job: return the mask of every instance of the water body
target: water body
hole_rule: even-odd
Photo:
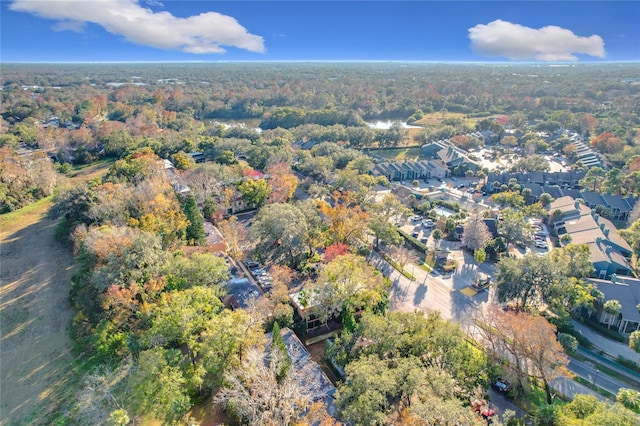
[[[387,120],[389,121],[383,121],[369,122],[365,123],[370,127],[374,128],[375,129],[381,129],[385,130],[390,129],[393,124],[400,121],[395,120],[397,121]],[[408,129],[414,128],[417,129],[423,128],[420,126],[409,125],[403,122],[399,122],[401,123],[403,128]]]

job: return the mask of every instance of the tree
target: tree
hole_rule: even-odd
[[[238,189],[242,195],[242,197],[248,207],[260,208],[266,201],[271,191],[271,187],[267,181],[263,179],[247,179],[238,186]]]
[[[160,346],[170,348],[180,348],[180,364],[185,380],[184,385],[189,391],[203,395],[220,385],[224,374],[227,370],[238,366],[242,357],[248,348],[261,341],[262,333],[260,325],[253,321],[245,311],[229,311],[224,308],[216,291],[206,287],[194,287],[186,290],[165,293],[150,313],[150,327],[141,338],[141,345],[149,347]]]
[[[432,233],[432,238],[434,242],[434,251],[438,252],[437,251],[439,246],[438,242],[442,239],[443,235],[442,231],[440,229],[436,228]]]
[[[271,345],[269,348],[269,355],[270,361],[279,364],[279,370],[276,371],[276,379],[279,383],[285,378],[291,367],[291,359],[287,351],[287,348],[282,336],[279,324],[276,320],[273,325],[271,336]]]
[[[636,330],[637,331],[632,332],[629,337],[629,347],[635,351],[636,352],[640,353],[640,331]]]
[[[606,173],[606,177],[602,183],[602,191],[609,192],[618,195],[622,195],[624,187],[624,177],[623,172],[619,169],[614,167]]]
[[[244,253],[245,249],[248,245],[248,231],[244,224],[238,221],[236,216],[232,216],[228,219],[222,221],[217,224],[218,229],[224,237],[227,248],[227,252],[232,258],[239,259]]]
[[[542,193],[539,198],[540,203],[544,206],[547,206],[554,200],[552,196],[549,194],[545,192],[546,193]]]
[[[586,187],[592,187],[592,191],[598,191],[601,186],[606,173],[604,169],[596,166],[589,169],[587,173],[583,179],[579,182],[581,186]]]
[[[350,193],[341,194],[334,191],[333,200],[333,205],[323,201],[318,202],[320,212],[323,216],[327,226],[326,237],[330,242],[336,242],[349,243],[351,238],[364,238],[367,221],[369,216],[360,206],[356,204]]]
[[[485,248],[479,248],[474,251],[474,259],[478,266],[479,267],[482,263],[486,261],[487,255],[484,249]]]
[[[295,368],[287,369],[284,375],[280,376],[287,359],[281,351],[272,351],[265,363],[264,353],[254,348],[248,351],[239,368],[228,371],[225,375],[225,384],[215,396],[214,401],[229,409],[237,417],[248,424],[271,426],[276,426],[295,423],[310,406],[312,402],[311,396],[305,378],[313,374],[310,370],[310,363],[304,363],[296,364]]]
[[[530,315],[522,312],[503,311],[499,306],[491,305],[477,311],[476,321],[478,325],[475,329],[480,342],[484,345],[495,358],[507,360],[514,369],[518,380],[519,389],[523,389],[523,382],[532,378],[540,379],[544,386],[548,404],[552,404],[552,393],[549,383],[555,378],[563,375],[563,369],[569,361],[556,337],[556,328],[543,317]]]
[[[179,420],[184,416],[191,405],[190,399],[186,392],[185,386],[186,381],[180,369],[179,364],[181,358],[178,350],[166,350],[161,347],[140,352],[137,368],[128,382],[132,390],[130,402],[134,413],[141,415],[149,415],[169,423]]]
[[[512,168],[512,171],[525,172],[548,171],[550,167],[549,162],[543,157],[539,155],[530,155],[519,159]]]
[[[375,268],[367,263],[364,257],[352,254],[346,254],[335,258],[329,263],[323,266],[316,281],[307,290],[317,302],[317,316],[324,321],[341,313],[353,314],[360,310],[373,309],[378,311],[386,309],[387,302],[387,295],[386,291],[388,286],[383,277]]]
[[[220,287],[229,277],[229,268],[223,258],[210,253],[202,253],[194,252],[188,256],[180,255],[174,255],[167,268],[167,280],[171,282],[168,286],[170,290],[177,289],[181,290],[197,286],[206,286],[218,291]]]
[[[474,213],[468,217],[464,227],[462,238],[462,244],[473,252],[485,247],[492,238],[491,234],[481,215],[478,213]]]
[[[497,297],[500,302],[514,302],[517,310],[526,310],[532,307],[544,303],[557,279],[557,275],[555,271],[549,267],[549,263],[547,259],[538,256],[534,253],[529,253],[519,259],[509,258],[505,258],[501,259],[497,266],[496,280],[497,290]]]
[[[191,155],[185,153],[183,150],[172,155],[171,157],[176,169],[181,170],[186,170],[194,167],[196,163]]]
[[[369,228],[373,233],[375,237],[375,247],[378,247],[380,241],[386,244],[393,245],[401,244],[402,239],[397,229],[396,222],[406,219],[412,212],[392,194],[386,194],[380,201],[375,203],[368,209],[370,216],[368,224]]]
[[[517,192],[513,191],[507,191],[490,195],[489,200],[498,204],[503,207],[507,207],[518,208],[523,207],[525,203],[524,197]]]
[[[271,176],[270,183],[272,189],[268,199],[270,203],[283,202],[287,202],[292,198],[299,183],[299,179],[291,171],[290,167],[284,163],[279,163],[268,168],[267,173]]]
[[[556,265],[559,272],[563,277],[574,277],[580,279],[591,276],[594,271],[593,263],[591,260],[589,248],[587,244],[568,244],[563,248],[552,251],[549,255],[551,262]]]
[[[186,229],[186,236],[187,242],[191,245],[203,245],[205,242],[205,232],[203,226],[203,221],[201,215],[194,197],[190,194],[183,205],[183,211],[189,222],[189,224]]]
[[[640,412],[640,393],[636,390],[624,388],[621,388],[618,392],[616,396],[616,400],[626,408],[636,412]]]
[[[620,313],[622,308],[620,302],[617,300],[608,300],[603,304],[603,309],[607,314],[611,316],[608,320],[608,328],[610,329],[611,325],[617,320],[617,317]]]
[[[309,229],[307,218],[301,209],[295,205],[275,203],[264,207],[258,213],[250,230],[250,237],[256,241],[254,252],[259,258],[277,263],[283,263],[293,267],[298,265],[303,261],[302,256],[309,251],[308,237]]]
[[[498,221],[498,232],[505,240],[507,248],[507,253],[510,244],[518,242],[524,242],[528,240],[531,233],[530,231],[530,227],[526,222],[522,213],[509,209],[504,209],[501,213],[501,220]]]
[[[110,417],[112,413],[119,411],[128,417],[126,409],[129,395],[127,384],[134,367],[132,359],[127,357],[115,368],[110,368],[105,365],[101,365],[85,375],[82,379],[82,385],[75,395],[75,399],[71,411],[71,419],[79,424],[100,424]],[[121,422],[125,425],[129,422]]]

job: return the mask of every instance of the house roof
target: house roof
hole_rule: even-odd
[[[335,415],[336,409],[334,402],[334,396],[336,389],[317,363],[312,358],[309,352],[292,330],[283,327],[280,331],[289,356],[291,360],[291,368],[299,373],[295,375],[300,386],[308,391],[314,401],[324,400],[327,412],[331,415]],[[272,338],[272,333],[267,333],[267,343],[265,347],[265,352],[267,352],[271,344]]]
[[[210,222],[204,219],[203,224],[203,228],[205,232],[207,245],[210,245],[220,243],[224,243],[225,239],[218,229]]]
[[[494,219],[483,219],[483,221],[487,227],[493,238],[497,238],[499,235],[497,223],[498,223],[497,219],[493,218]]]
[[[630,212],[633,206],[629,204],[628,199],[622,197],[617,195],[605,194],[602,196],[607,206],[613,209],[617,209],[621,212]]]
[[[632,321],[640,322],[640,314],[636,306],[640,303],[640,280],[628,277],[612,276],[612,281],[590,278],[587,280],[594,284],[604,295],[606,300],[618,300],[621,305],[621,313],[624,319]]]
[[[600,193],[589,191],[581,191],[580,193],[581,197],[585,200],[586,204],[592,206],[602,205],[606,205],[606,203],[604,199]]]
[[[225,283],[223,287],[229,296],[233,296],[239,307],[245,309],[249,307],[258,299],[263,295],[262,290],[256,285],[251,282],[246,278],[233,278]]]
[[[590,257],[593,264],[604,262],[615,265],[619,269],[625,269],[631,272],[631,268],[628,261],[620,253],[601,242],[595,241],[588,244],[590,251]]]

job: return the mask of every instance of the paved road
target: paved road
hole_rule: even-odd
[[[602,373],[591,365],[587,363],[579,362],[572,358],[570,360],[568,367],[572,372],[593,384],[615,395],[616,395],[621,388],[628,388],[630,385],[626,385],[615,379]]]

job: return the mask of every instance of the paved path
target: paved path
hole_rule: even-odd
[[[587,326],[577,321],[573,321],[574,328],[585,336],[594,346],[610,355],[614,358],[621,356],[630,360],[638,361],[640,357],[640,354],[636,353],[626,344],[612,340],[596,332]]]

